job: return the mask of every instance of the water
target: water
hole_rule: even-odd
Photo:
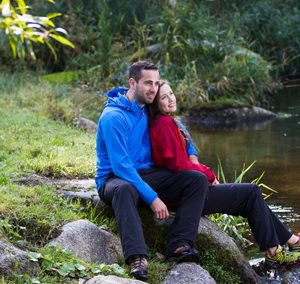
[[[202,129],[196,126],[189,126],[193,138],[200,150],[200,161],[205,164],[209,165],[217,172],[218,157],[220,158],[225,175],[229,181],[234,180],[235,172],[239,173],[244,164],[248,165],[255,161],[257,161],[250,172],[246,177],[245,181],[251,181],[263,172],[265,172],[262,182],[279,191],[267,199],[268,204],[272,206],[277,213],[287,226],[296,232],[300,232],[300,89],[291,89],[285,89],[276,95],[274,111],[280,114],[280,118],[268,124],[261,125],[255,128],[235,131],[215,131]]]

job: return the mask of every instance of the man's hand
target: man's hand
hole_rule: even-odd
[[[164,203],[160,198],[156,198],[151,204],[150,207],[153,212],[154,212],[155,218],[162,220],[168,219],[169,215],[169,213],[167,207]]]

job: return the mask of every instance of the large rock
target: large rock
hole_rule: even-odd
[[[83,117],[77,116],[79,117],[75,117],[73,121],[74,126],[75,126],[89,132],[96,133],[97,129],[97,124],[93,121],[89,119]]]
[[[183,263],[175,266],[172,269],[166,277],[164,281],[164,284],[192,284],[190,283],[197,284],[214,284],[216,283],[209,273],[200,266],[194,263]]]
[[[300,269],[299,267],[295,267],[290,270],[291,271],[287,271],[281,276],[282,278],[282,284],[300,284]]]
[[[74,200],[79,200],[84,206],[89,202],[91,202],[100,209],[106,206],[100,199],[96,191],[95,184],[95,179],[67,179],[63,178],[55,179],[37,175],[36,174],[32,174],[27,176],[16,179],[15,182],[29,186],[46,185],[50,186],[56,189],[58,193],[59,193],[65,198],[69,201]]]
[[[108,232],[98,228],[97,226],[90,222],[86,220],[81,220],[69,223],[64,226],[63,227],[61,235],[49,243],[48,246],[57,246],[65,248],[72,252],[76,255],[81,259],[88,262],[98,264],[103,263],[109,264],[116,263],[122,256],[122,250],[120,240],[114,235]]]
[[[211,128],[215,129],[222,128],[237,128],[258,127],[263,123],[263,125],[277,118],[277,114],[262,108],[253,106],[254,107],[233,107],[225,106],[219,105],[221,106],[209,107],[204,107],[197,110],[190,110],[187,119],[190,123],[197,124],[206,128]]]
[[[8,277],[12,277],[17,274],[28,274],[32,276],[36,275],[40,272],[40,268],[38,262],[29,261],[25,251],[23,251],[0,239],[0,274]]]
[[[262,283],[260,278],[251,267],[249,263],[245,259],[243,255],[233,240],[223,231],[214,223],[206,217],[202,217],[199,224],[198,231],[198,247],[205,249],[210,249],[216,252],[219,261],[229,267],[233,267],[234,269],[245,283]]]
[[[85,280],[81,280],[80,279],[79,284],[139,284],[146,283],[141,281],[132,279],[124,278],[119,277],[110,275],[106,276],[100,275],[98,276],[96,276],[86,281]]]

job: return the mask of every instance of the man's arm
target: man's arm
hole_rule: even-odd
[[[100,123],[101,130],[101,134],[104,140],[107,150],[108,155],[112,168],[114,174],[119,177],[131,183],[137,190],[142,200],[143,200],[150,205],[157,197],[157,193],[146,183],[142,180],[137,171],[133,166],[133,164],[129,158],[128,151],[128,139],[126,125],[126,121],[122,114],[117,112],[112,112],[106,114],[102,119]]]

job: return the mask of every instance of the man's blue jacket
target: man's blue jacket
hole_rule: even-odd
[[[157,193],[146,183],[142,180],[137,171],[150,168],[153,164],[151,157],[151,149],[148,125],[148,110],[144,107],[140,107],[136,100],[132,104],[125,96],[127,89],[121,88],[110,90],[107,95],[108,101],[99,119],[96,141],[97,164],[96,177],[95,179],[98,191],[105,181],[109,173],[113,173],[118,177],[131,183],[137,190],[141,199],[150,205],[157,197]]]

